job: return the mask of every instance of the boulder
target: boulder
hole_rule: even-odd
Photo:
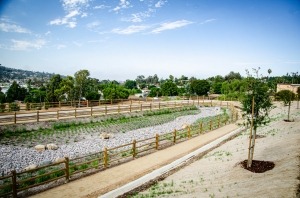
[[[58,148],[59,147],[55,144],[51,143],[52,144],[47,144],[47,146],[46,146],[48,150],[57,150]]]
[[[64,162],[65,159],[63,158],[56,158],[54,162],[57,163]]]
[[[37,165],[33,164],[31,165],[30,165],[23,169],[26,171],[34,169],[38,167]]]
[[[181,117],[177,117],[176,120],[176,121],[181,120]]]
[[[108,136],[110,139],[115,137],[114,136],[113,134],[112,134],[108,134]]]
[[[39,166],[43,166],[47,165],[52,164],[52,161],[47,160],[42,162],[41,162]]]
[[[103,133],[100,135],[101,139],[107,139],[114,138],[114,135],[112,134]]]
[[[182,125],[182,129],[184,129],[191,126],[189,125],[191,124],[184,123]]]
[[[46,147],[44,146],[46,145],[36,145],[35,148],[37,151],[44,151]]]

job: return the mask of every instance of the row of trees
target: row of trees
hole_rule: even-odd
[[[98,100],[101,96],[106,99],[126,99],[129,95],[133,95],[138,93],[142,93],[142,89],[147,88],[150,90],[149,97],[168,96],[206,95],[209,93],[221,94],[224,96],[234,98],[239,98],[244,97],[249,86],[248,77],[244,78],[240,74],[233,71],[223,77],[224,76],[219,75],[205,79],[197,79],[193,77],[189,78],[183,75],[178,78],[171,75],[166,79],[160,78],[156,75],[146,77],[142,75],[138,76],[135,80],[128,79],[122,84],[114,80],[104,80],[100,81],[95,78],[91,78],[89,70],[80,70],[75,73],[74,76],[69,76],[62,78],[62,76],[57,74],[52,77],[48,83],[40,84],[39,88],[32,88],[33,81],[29,80],[27,82],[27,88],[21,87],[15,81],[4,95],[0,89],[0,103],[11,102],[18,100],[35,103],[42,102],[54,102],[67,100],[72,101],[74,100],[79,101],[84,98],[90,100]],[[290,81],[294,83],[300,82],[300,78],[297,72],[291,75],[287,75],[280,77],[263,77],[262,80],[268,88],[268,93],[274,94],[276,91],[277,83]],[[271,71],[270,69],[268,74],[270,75]]]

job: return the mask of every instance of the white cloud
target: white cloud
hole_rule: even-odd
[[[144,19],[149,17],[152,15],[150,14],[156,11],[156,10],[151,8],[150,7],[147,11],[135,13],[136,14],[131,14],[131,17],[129,18],[124,18],[120,19],[123,21],[132,22],[140,22],[144,21]]]
[[[194,23],[186,20],[180,20],[182,21],[177,21],[169,23],[163,23],[160,25],[162,26],[153,30],[152,29],[152,33],[160,33],[165,30],[169,30],[178,28]]]
[[[89,1],[91,0],[62,0],[63,4],[64,5],[62,5],[65,10],[69,12],[76,10],[79,10],[85,7],[88,7],[89,5]]]
[[[92,28],[96,26],[99,26],[100,22],[99,21],[95,21],[91,23],[88,23],[87,26],[88,28]]]
[[[41,49],[43,45],[47,44],[46,43],[46,41],[41,39],[42,40],[26,41],[12,39],[13,45],[9,48],[12,50],[29,50],[30,48]]]
[[[112,10],[117,12],[117,11],[121,9],[125,9],[133,6],[130,6],[130,2],[125,0],[120,0],[119,5],[112,9]]]
[[[132,25],[124,29],[121,29],[117,28],[112,30],[113,33],[122,34],[127,34],[127,35],[143,31],[151,27],[149,26],[144,25],[138,26]]]
[[[49,23],[51,25],[62,25],[67,24],[68,27],[72,28],[76,27],[76,23],[77,24],[75,20],[77,19],[73,17],[76,16],[80,14],[77,10],[75,10],[73,11],[68,14],[63,18],[58,18],[54,20]],[[69,21],[70,19],[74,21]]]
[[[93,9],[101,9],[110,8],[110,6],[100,5],[98,6],[94,6]]]
[[[66,16],[62,18],[58,18],[53,20],[48,23],[51,25],[62,25],[67,24],[67,27],[73,28],[76,27],[76,16],[81,15],[81,17],[87,17],[87,13],[83,13],[82,10],[87,8],[88,6],[89,8],[89,2],[92,0],[62,0],[63,4],[62,5],[67,14],[66,15]],[[71,20],[73,21],[70,21]]]
[[[217,20],[215,19],[208,19],[210,20],[206,20],[200,23],[201,24],[203,24],[211,22]]]
[[[57,49],[67,48],[66,47],[65,45],[57,45]]]
[[[17,25],[4,23],[0,23],[0,30],[6,32],[10,32],[25,33],[31,33],[30,31]]]
[[[80,47],[81,45],[82,47],[82,44],[77,42],[73,42],[74,44]]]
[[[162,7],[162,5],[163,5],[168,1],[160,0],[155,4],[156,9],[157,8]]]
[[[46,36],[52,33],[50,32],[52,31],[47,31],[45,34]]]

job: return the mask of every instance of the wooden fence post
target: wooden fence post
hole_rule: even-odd
[[[212,99],[211,102],[211,108],[213,106],[212,103]]]
[[[75,119],[77,116],[77,111],[75,110],[77,110],[75,106],[74,113]]]
[[[231,122],[233,122],[233,117],[234,113],[232,109],[231,116]]]
[[[236,120],[235,121],[239,120],[238,119],[238,112],[236,110]]]
[[[190,138],[190,126],[188,126],[188,138]]]
[[[158,150],[159,144],[159,136],[160,135],[156,134],[156,150]]]
[[[59,110],[57,110],[57,119],[59,119]]]
[[[132,110],[132,105],[130,103],[130,113]]]
[[[59,108],[61,108],[61,101],[59,101]]]
[[[16,112],[14,112],[14,122],[16,125],[17,119]]]
[[[150,103],[150,111],[152,111],[152,103]]]
[[[105,106],[105,115],[107,115],[107,106]]]
[[[39,122],[39,111],[37,111],[37,122]]]
[[[118,105],[118,113],[120,113],[120,105]]]
[[[65,171],[66,175],[66,183],[70,182],[69,181],[70,176],[69,171],[69,158],[67,157],[65,157],[65,163],[66,173]]]
[[[159,110],[160,108],[160,101],[159,103]]]
[[[111,98],[110,103],[112,106],[112,100]]]
[[[200,134],[204,133],[203,132],[202,122],[200,122]]]
[[[104,168],[107,168],[108,160],[107,152],[107,148],[105,146],[104,151]]]
[[[89,109],[91,109],[90,114],[91,117],[93,114],[92,107]]]
[[[136,140],[133,140],[133,149],[132,147],[133,151],[133,158],[135,158],[136,154]]]
[[[102,105],[101,104],[100,100],[99,98],[98,106]]]
[[[199,104],[199,96],[197,96],[198,106]]]
[[[174,135],[173,142],[176,143],[176,139],[177,133],[176,129],[174,129]]]
[[[8,112],[10,112],[10,103],[8,103]]]
[[[228,101],[227,103],[227,109],[228,107]]]
[[[140,106],[140,111],[142,111],[142,103]]]
[[[220,115],[218,118],[218,128],[220,128]]]
[[[14,170],[11,171],[12,175],[12,194],[13,198],[17,198],[17,180],[16,171]]]
[[[202,97],[203,103],[203,107],[204,105],[204,94]]]
[[[86,100],[86,107],[90,106],[89,105],[89,100]]]
[[[212,120],[210,120],[210,130],[212,130]]]
[[[26,111],[28,111],[28,103],[26,103]]]

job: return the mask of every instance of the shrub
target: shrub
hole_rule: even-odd
[[[1,114],[3,112],[5,112],[5,110],[6,104],[2,103],[1,105],[0,103],[0,110]]]
[[[19,111],[20,109],[19,105],[17,104],[19,103],[12,102],[14,103],[10,103],[10,111]]]

